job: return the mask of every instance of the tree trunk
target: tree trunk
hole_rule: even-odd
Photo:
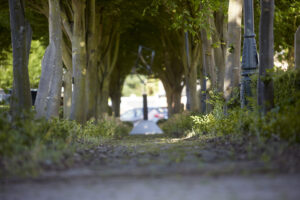
[[[112,109],[114,117],[120,117],[120,108],[122,92],[121,89],[119,89],[116,91],[110,96],[112,101]]]
[[[240,70],[241,62],[240,64],[241,42],[241,24],[242,18],[243,0],[229,0],[228,19],[228,35],[226,55],[225,75],[224,86],[224,96],[227,102],[233,95],[232,93],[234,88],[238,88],[240,80]]]
[[[198,111],[198,105],[197,84],[197,71],[201,55],[200,48],[200,44],[196,43],[195,45],[193,39],[194,38],[189,38],[187,33],[185,33],[185,43],[184,41],[185,46],[183,52],[183,57],[184,69],[186,85],[186,94],[187,102],[186,109],[189,110],[194,111]]]
[[[126,67],[123,65],[117,65],[113,72],[112,73],[110,80],[109,88],[109,92],[112,103],[112,111],[114,116],[116,117],[120,117],[120,107],[122,92],[123,86],[125,79],[126,75],[130,72],[124,68],[122,67]]]
[[[116,27],[111,27],[111,31],[110,34],[105,36],[105,38],[101,38],[101,42],[99,44],[98,49],[100,53],[98,71],[99,88],[98,92],[97,103],[98,108],[97,109],[97,116],[101,118],[102,117],[106,114],[108,113],[108,105],[109,91],[110,87],[109,85],[111,77],[111,75],[116,65],[117,60],[119,52],[120,42],[120,34],[118,31],[118,26],[114,26]]]
[[[274,107],[274,96],[272,76],[268,70],[272,69],[274,65],[274,36],[273,31],[274,9],[274,0],[261,0],[261,11],[259,41],[259,55],[260,59],[259,68],[258,91],[258,105],[261,106],[261,112],[265,113]]]
[[[295,46],[294,44],[295,48],[294,46],[295,50],[295,67],[296,69],[300,69],[300,26],[299,26],[295,34]]]
[[[12,40],[13,58],[13,90],[11,104],[11,112],[14,117],[20,116],[23,110],[29,111],[32,105],[32,100],[31,98],[30,87],[28,69],[28,63],[31,43],[32,31],[29,23],[25,19],[24,3],[20,0],[9,0],[10,18],[11,36]]]
[[[208,38],[206,31],[207,30],[202,29],[201,32],[202,47],[203,59],[203,66],[205,66],[207,71],[207,76],[208,74],[211,84],[211,88],[216,88],[217,86],[217,75],[216,75],[214,59],[212,48],[212,42],[211,38]]]
[[[199,97],[200,99],[200,113],[205,114],[207,113],[206,103],[207,99],[206,96],[207,98],[207,90],[206,75],[207,77],[206,72],[206,65],[204,65],[204,60],[202,63],[202,73],[200,73],[201,90],[200,93]],[[203,60],[205,56],[204,54],[204,50],[202,53]]]
[[[65,119],[69,119],[71,111],[72,99],[72,71],[70,70],[66,70],[63,80],[64,80],[64,91],[63,108],[63,115]]]
[[[186,77],[187,85],[185,86],[189,87],[189,92],[190,106],[190,110],[193,111],[198,111],[198,103],[197,86],[197,65],[192,65],[188,73],[186,73],[187,79]]]
[[[185,47],[182,44],[182,36],[180,32],[176,32],[168,30],[163,30],[162,28],[161,37],[162,46],[161,53],[161,58],[159,55],[156,60],[157,64],[155,64],[153,69],[158,75],[163,84],[166,93],[168,108],[168,113],[169,117],[173,115],[182,111],[183,110],[181,102],[181,94],[184,84],[184,75],[183,77],[184,72],[183,61],[187,59],[182,58],[182,48],[177,47]]]
[[[163,82],[163,83],[165,90],[167,99],[168,109],[168,116],[169,118],[173,115],[181,112],[182,111],[181,104],[181,99],[182,87],[176,87],[176,88],[171,86],[166,83]]]
[[[87,7],[88,12],[87,13],[88,15],[87,20],[88,18],[87,25],[87,57],[88,61],[87,62],[86,93],[87,100],[86,104],[87,108],[87,120],[91,119],[92,118],[97,118],[97,100],[99,89],[98,79],[97,64],[97,48],[98,38],[96,32],[96,19],[95,0],[88,0]]]
[[[102,84],[100,86],[100,91],[98,99],[98,106],[97,110],[98,114],[98,117],[101,118],[106,114],[108,113],[108,106],[109,90],[109,79],[104,79],[106,80],[102,80]]]
[[[87,62],[86,55],[86,33],[85,26],[86,28],[85,19],[85,6],[86,0],[72,0],[72,5],[74,13],[73,35],[72,38],[72,60],[73,70],[74,84],[72,98],[72,102],[70,118],[71,120],[75,120],[82,124],[86,122],[86,100],[85,96],[86,82],[86,66]]]
[[[47,119],[54,117],[59,117],[59,110],[61,99],[62,75],[62,33],[61,26],[60,9],[59,0],[49,0],[49,27],[50,43],[46,50],[42,63],[42,68],[41,79],[39,85],[35,106],[36,107],[37,117],[44,117]]]
[[[205,67],[206,73],[209,78],[210,82],[210,84],[207,84],[206,87],[206,113],[210,112],[213,109],[211,104],[208,104],[207,101],[210,97],[208,94],[207,90],[213,90],[217,89],[217,75],[216,71],[215,66],[214,52],[212,48],[212,39],[207,36],[206,30],[202,29],[201,32],[202,47],[203,59],[202,58],[203,63],[203,67]]]
[[[223,92],[224,86],[225,67],[225,59],[222,45],[223,42],[221,37],[221,33],[218,32],[218,29],[223,32],[223,28],[218,28],[216,26],[212,19],[211,21],[211,24],[213,28],[212,39],[214,45],[213,50],[214,54],[215,67],[217,74],[217,88],[218,92]],[[220,20],[224,20],[222,17]]]
[[[63,83],[64,90],[63,109],[64,117],[65,119],[69,119],[71,111],[72,99],[72,55],[71,51],[68,47],[65,41],[66,40],[63,40],[62,45],[62,56],[64,64],[66,69],[65,72],[63,76],[64,84]]]

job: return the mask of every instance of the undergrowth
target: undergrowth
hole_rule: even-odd
[[[53,164],[60,165],[63,163],[65,165],[72,161],[68,160],[74,152],[98,145],[103,140],[110,138],[120,138],[129,134],[129,127],[123,124],[119,121],[111,117],[107,117],[95,123],[95,121],[90,121],[83,126],[73,121],[58,119],[53,119],[49,121],[42,119],[34,119],[33,113],[27,114],[21,119],[11,121],[8,112],[0,112],[0,177],[10,175],[14,175],[23,176],[39,174],[45,165],[49,166]]]
[[[228,108],[226,112],[224,111],[225,103],[220,93],[210,93],[210,99],[208,103],[213,106],[213,110],[209,113],[205,115],[193,115],[186,113],[173,115],[168,121],[161,125],[162,129],[169,135],[174,136],[185,136],[189,133],[192,132],[197,135],[201,135],[209,133],[219,136],[234,134],[244,136],[254,136],[260,141],[265,141],[271,138],[274,138],[278,140],[285,140],[292,143],[300,143],[300,70],[292,70],[285,72],[278,70],[273,72],[274,90],[274,97],[275,107],[265,115],[261,114],[254,98],[249,100],[251,109],[241,109],[237,103],[239,100],[238,95],[230,102],[235,102],[236,105],[227,105]],[[256,91],[254,87],[252,91]]]

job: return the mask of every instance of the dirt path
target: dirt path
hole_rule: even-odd
[[[207,136],[200,139],[172,139],[161,136],[155,137],[134,136],[122,140],[106,141],[94,148],[75,153],[71,159],[63,160],[61,166],[51,165],[45,167],[45,172],[40,176],[34,179],[20,179],[3,182],[0,191],[0,200],[46,200],[50,199],[71,200],[83,199],[92,200],[113,200],[117,199],[128,200],[158,199],[156,200],[179,199],[185,200],[192,199],[268,199],[272,200],[287,199],[300,199],[300,189],[299,146],[289,147],[282,143],[274,142],[267,146],[254,145],[240,138],[218,138]],[[71,161],[68,168],[61,168]]]
[[[212,200],[216,199],[229,200],[241,199],[246,200],[256,200],[260,199],[269,200],[298,200],[300,196],[300,189],[299,176],[259,176],[224,176],[218,177],[196,176],[157,177],[141,177],[137,178],[133,177],[116,177],[106,178],[85,176],[81,177],[66,179],[60,179],[44,181],[30,181],[14,184],[1,189],[0,195],[0,199],[5,200],[99,200],[169,200],[190,200],[194,199],[201,200]]]

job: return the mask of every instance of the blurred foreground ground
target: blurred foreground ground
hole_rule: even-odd
[[[268,145],[261,145],[244,138],[237,138],[204,136],[200,138],[180,139],[173,139],[162,136],[131,136],[122,140],[114,140],[104,141],[97,147],[93,149],[88,149],[75,153],[72,158],[62,160],[61,165],[48,164],[44,166],[44,171],[39,177],[31,178],[18,178],[8,179],[1,182],[0,199],[7,200],[46,200],[50,199],[71,200],[101,200],[115,200],[119,199],[126,200],[166,200],[170,199],[175,200],[203,199],[207,200],[220,199],[230,200],[239,199],[268,199],[272,200],[287,199],[300,199],[300,145],[290,145],[284,142],[276,141],[269,141]]]

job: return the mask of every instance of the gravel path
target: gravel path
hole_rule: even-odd
[[[284,148],[282,143],[273,143],[266,146],[250,145],[248,140],[233,140],[229,138],[196,139],[186,140],[170,139],[162,137],[130,137],[122,140],[106,142],[95,148],[76,152],[71,159],[74,163],[68,168],[64,168],[54,165],[45,165],[44,174],[34,179],[13,179],[0,182],[0,200],[138,200],[187,200],[191,199],[200,200],[212,200],[216,199],[227,200],[300,200],[300,149],[299,145]],[[66,161],[62,160],[62,167]]]
[[[27,181],[10,185],[5,185],[0,192],[0,199],[3,200],[151,200],[190,200],[194,199],[201,200],[212,200],[216,199],[229,200],[241,199],[246,200],[298,200],[300,197],[300,189],[299,175],[287,176],[282,175],[274,177],[270,176],[254,175],[256,176],[222,176],[218,177],[196,176],[157,177],[112,177],[108,178],[94,177],[79,177],[67,179],[60,179],[44,181]]]

